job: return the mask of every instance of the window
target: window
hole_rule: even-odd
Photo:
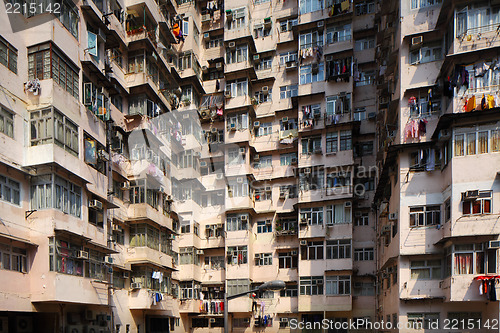
[[[298,48],[301,50],[323,45],[323,34],[324,33],[313,30],[315,31],[311,31],[303,33],[299,35],[299,43],[300,47]]]
[[[369,224],[369,214],[367,213],[362,213],[360,214],[362,215],[355,217],[354,222],[355,220],[354,225],[357,226],[368,226]]]
[[[256,255],[258,255],[259,256],[255,258],[255,265],[257,266],[272,265],[272,253],[261,253]]]
[[[375,3],[373,2],[363,2],[361,3],[357,3],[355,6],[355,15],[357,16],[371,14],[375,12]]]
[[[463,199],[462,206],[462,211],[463,215],[471,215],[488,214],[492,214],[492,191],[479,191],[479,194],[477,198]]]
[[[226,282],[227,288],[227,292],[228,296],[250,291],[250,281],[247,279],[233,279],[229,280],[229,278]]]
[[[31,195],[31,209],[38,210],[53,208],[57,209],[63,212],[81,218],[82,195],[81,187],[74,184],[56,175],[45,175],[32,178]]]
[[[256,71],[270,69],[272,68],[272,57],[263,57],[255,66]]]
[[[300,0],[299,3],[299,12],[300,14],[304,14],[320,10],[322,10],[324,5],[322,0]]]
[[[326,115],[341,115],[346,114],[351,112],[351,93],[343,93],[337,96],[331,96],[326,98]]]
[[[342,130],[344,131],[340,131],[340,151],[351,150],[352,148],[352,135],[350,130]]]
[[[481,329],[481,323],[483,323],[482,318],[482,312],[448,312],[448,319],[450,320],[450,324],[458,329],[462,330],[477,329]]]
[[[256,91],[255,94],[255,101],[260,104],[263,103],[272,101],[272,89],[268,89],[267,91]]]
[[[182,247],[180,248],[179,249],[179,264],[182,265],[200,265],[201,263],[200,258],[195,247]]]
[[[308,137],[302,139],[302,154],[312,154],[318,152],[318,153],[322,152],[321,143],[321,137]]]
[[[39,80],[52,79],[69,93],[78,99],[79,97],[79,72],[78,67],[73,64],[66,56],[53,45],[49,43],[34,47],[28,48],[28,79],[31,80],[38,78]]]
[[[41,110],[30,112],[30,120],[31,146],[42,145],[42,144],[55,143],[69,152],[78,155],[78,128],[71,120],[55,109],[50,108]]]
[[[246,179],[246,177],[243,182],[234,184],[229,184],[228,193],[228,197],[245,197],[249,196],[249,185]]]
[[[268,168],[272,167],[272,155],[268,155],[264,156],[260,156],[260,160],[254,164],[254,168]],[[271,193],[269,191],[269,195],[268,196],[270,201],[271,197]]]
[[[351,258],[351,240],[349,239],[346,239],[342,240],[330,240],[326,241],[326,259],[342,259]]]
[[[326,153],[328,153],[337,152],[338,148],[338,132],[329,132],[327,133],[326,134]]]
[[[369,70],[371,71],[360,71],[359,75],[359,80],[355,82],[355,86],[359,87],[360,86],[372,85],[375,81],[376,75],[374,70]]]
[[[313,208],[303,208],[300,210],[300,214],[301,220],[308,221],[306,222],[310,225],[322,225],[323,223],[323,207],[317,207]]]
[[[200,288],[200,284],[194,281],[182,281],[179,283],[180,291],[180,298],[183,299],[199,299]]]
[[[258,221],[257,224],[257,233],[271,233],[272,231],[272,222],[271,220],[268,220],[264,221]]]
[[[245,43],[244,45],[239,45],[234,49],[227,49],[226,52],[226,60],[227,64],[231,64],[235,63],[244,62],[248,60],[248,47]]]
[[[452,252],[454,259],[453,263],[454,269],[454,275],[475,274],[485,274],[485,254],[483,244],[456,244],[452,246],[453,251]]]
[[[205,265],[209,266],[211,270],[219,270],[224,268],[225,266],[224,257],[222,256],[205,256]]]
[[[288,284],[290,285],[286,285],[286,288],[280,291],[280,297],[298,297],[298,285],[296,284]]]
[[[292,18],[294,19],[290,19],[284,20],[279,22],[280,26],[280,32],[282,32],[291,31],[293,26],[298,25],[298,19],[296,18]]]
[[[18,52],[16,48],[14,47],[2,37],[0,35],[0,63],[4,65],[6,67],[12,72],[17,74],[17,60]]]
[[[373,141],[366,141],[364,142],[359,142],[356,146],[356,155],[359,156],[365,156],[372,155],[373,153],[373,148],[374,146]]]
[[[339,172],[334,172],[327,174],[326,182],[327,190],[327,194],[334,194],[336,189],[337,190],[342,190],[339,188],[346,187],[350,187],[351,185],[351,173],[349,172],[341,171]]]
[[[366,108],[362,107],[364,108],[355,108],[354,111],[354,121],[361,121],[366,119]]]
[[[16,205],[20,205],[20,189],[21,187],[19,182],[8,177],[0,175],[0,200],[11,203]]]
[[[360,248],[358,249],[354,249],[354,260],[357,261],[370,261],[374,260],[374,249],[372,248]]]
[[[261,23],[254,25],[254,37],[257,38],[263,38],[271,35],[271,26],[267,26]],[[265,1],[269,1],[271,0],[267,0]]]
[[[232,81],[228,81],[226,84],[226,91],[230,91],[231,93],[231,97],[243,96],[248,95],[248,83],[247,79],[243,78],[241,79],[234,80]]]
[[[12,138],[14,138],[14,114],[10,111],[2,106],[0,106],[0,132],[3,133]]]
[[[326,279],[326,295],[350,295],[351,291],[351,277],[349,276],[328,276],[327,274]]]
[[[226,221],[227,231],[235,231],[248,230],[248,220],[249,216],[246,214],[242,214],[240,215],[228,215]]]
[[[79,276],[84,276],[84,260],[79,256],[79,252],[83,249],[81,245],[52,237],[49,240],[49,259],[50,271]]]
[[[221,36],[213,36],[215,37],[211,37],[211,39],[205,43],[205,48],[208,49],[212,48],[221,47],[223,44],[223,37]]]
[[[414,172],[423,171],[431,171],[435,170],[436,166],[440,165],[440,154],[439,150],[437,150],[430,148],[425,149],[421,149],[414,151],[410,154],[410,171],[416,171]]]
[[[500,130],[489,130],[486,128],[479,128],[471,132],[456,134],[455,137],[455,151],[454,155],[459,156],[481,154],[492,152],[496,152],[500,151]]]
[[[441,270],[442,264],[440,259],[434,259],[432,260],[414,260],[410,261],[410,265],[411,277],[412,280],[419,280],[438,279],[442,279],[442,272]]]
[[[373,282],[354,282],[353,287],[353,295],[356,296],[374,296],[375,294],[375,287]]]
[[[351,207],[349,204],[342,203],[338,204],[330,205],[326,206],[326,224],[329,225],[349,223],[353,222],[352,221],[351,213],[352,211]],[[330,177],[326,179],[331,179]]]
[[[232,320],[232,324],[234,328],[245,328],[250,327],[250,318],[233,318]]]
[[[437,225],[441,224],[441,205],[431,205],[430,206],[414,207],[410,207],[410,227],[419,227],[426,226]]]
[[[245,8],[243,7],[244,8],[240,8],[232,10],[233,18],[232,20],[228,20],[228,30],[237,29],[238,29],[246,27],[245,16]]]
[[[280,157],[280,164],[281,166],[288,165],[292,165],[292,160],[297,161],[297,154],[295,153],[288,153],[286,154],[281,154]]]
[[[159,201],[159,188],[154,184],[146,179],[138,179],[134,181],[130,181],[129,199],[131,204],[136,204],[145,203],[149,204],[152,208],[158,209]]]
[[[130,236],[129,243],[130,247],[147,247],[159,251],[160,249],[160,230],[150,225],[143,223],[139,223],[130,225]]]
[[[293,269],[298,267],[298,258],[297,251],[295,250],[293,251],[284,252],[280,252],[278,253],[279,263],[279,269],[284,268]]]
[[[355,45],[354,47],[355,51],[360,51],[370,49],[375,47],[375,38],[371,37],[370,38],[360,39],[359,39],[355,41]]]
[[[297,52],[291,52],[291,51],[289,52],[281,53],[280,56],[280,65],[284,65],[289,62],[293,62],[298,60],[298,56]]]
[[[290,85],[288,86],[280,87],[280,99],[284,99],[298,96],[298,86],[296,85]]]
[[[324,245],[323,241],[308,241],[306,246],[302,246],[301,249],[301,256],[302,260],[319,260],[324,259]]]
[[[441,3],[441,0],[411,0],[411,9],[425,8],[426,7],[437,5]]]
[[[261,136],[271,135],[272,133],[272,122],[268,122],[264,123],[261,123],[259,128],[256,131],[256,136],[260,137]]]
[[[308,84],[313,82],[324,81],[324,66],[323,62],[318,64],[314,63],[313,64],[300,66],[299,77],[299,81],[301,85],[304,84]]]
[[[300,277],[300,295],[322,295],[323,293],[323,280],[324,282],[323,276],[312,276],[308,277]]]
[[[15,271],[23,273],[27,273],[28,268],[27,263],[27,253],[26,249],[12,246],[5,244],[0,243],[0,269],[9,270]]]
[[[326,44],[330,44],[340,42],[346,41],[350,41],[351,39],[351,24],[342,24],[344,25],[340,25],[327,27],[326,34]]]
[[[415,65],[415,64],[424,63],[440,60],[442,59],[442,48],[441,43],[433,43],[431,44],[425,44],[417,50],[410,52],[409,59],[410,64]]]
[[[436,323],[440,324],[439,323],[439,313],[409,313],[407,314],[408,320],[408,324],[412,329],[419,330],[423,329],[427,330],[432,329],[432,327],[436,326]]]
[[[241,113],[239,114],[232,114],[228,115],[226,120],[227,124],[227,127],[230,129],[234,128],[238,130],[248,129],[249,127],[249,118],[247,113]]]

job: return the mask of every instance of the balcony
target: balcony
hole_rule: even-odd
[[[436,299],[440,298],[444,299],[444,291],[441,287],[441,280],[408,280],[403,284],[403,288],[400,294],[400,299],[405,300],[430,299]]]
[[[226,97],[225,107],[225,111],[232,109],[236,109],[240,108],[251,107],[253,108],[253,104],[250,96],[248,95],[244,95],[242,96]]]
[[[225,132],[225,143],[229,144],[250,142],[252,139],[252,135],[249,129],[237,129],[231,128],[229,127]]]
[[[163,299],[154,305],[152,301],[152,295],[153,291],[144,288],[130,291],[129,298],[129,308],[132,310],[145,310],[166,311],[168,316],[175,316],[178,311],[177,304],[177,300],[171,296],[166,294],[162,294]]]
[[[279,133],[279,139],[281,144],[290,144],[297,140],[298,136],[298,129],[291,129],[289,130],[280,130]]]
[[[249,196],[245,197],[226,197],[225,208],[226,206],[226,211],[248,210],[253,210],[254,208],[254,204],[253,199]]]
[[[312,238],[327,237],[331,235],[340,235],[344,238],[352,238],[353,233],[352,228],[353,228],[352,223],[335,223],[337,224],[321,225],[300,225],[300,229],[298,233],[298,238]],[[344,269],[352,269],[352,263],[350,268],[345,267]]]
[[[224,41],[232,41],[238,39],[244,38],[246,37],[251,38],[252,36],[251,30],[249,25],[245,23],[245,26],[237,29],[233,29],[229,30],[230,29],[225,29],[224,34]]]
[[[231,313],[239,312],[240,313],[247,313],[251,312],[252,301],[250,298],[246,297],[242,297],[234,299],[228,301],[228,312]]]
[[[318,94],[320,94],[324,95],[325,93],[325,81],[316,81],[318,82],[314,82],[305,84],[300,84],[298,87],[298,96],[301,97]]]
[[[479,295],[479,289],[480,281],[474,281],[475,275],[455,275],[446,278],[440,282],[440,288],[443,290],[445,298],[445,302],[462,302],[466,301],[487,302],[486,295]],[[496,289],[497,299],[500,295],[498,286]]]
[[[157,250],[147,247],[143,246],[141,247],[129,247],[125,255],[127,264],[128,263],[145,262],[149,262],[158,266],[163,267],[167,267],[173,270],[173,261],[171,256]]]
[[[153,208],[152,206],[146,203],[140,203],[136,204],[130,204],[127,211],[128,221],[134,221],[147,219],[167,228],[172,229],[172,220],[170,217],[166,216],[158,209]]]
[[[313,296],[299,295],[298,300],[298,312],[339,311],[352,311],[352,298],[350,295],[342,296],[333,296],[317,295]]]

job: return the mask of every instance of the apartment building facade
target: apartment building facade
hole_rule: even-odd
[[[379,145],[377,158],[380,174],[375,199],[377,221],[378,319],[393,323],[401,322],[446,332],[453,324],[458,331],[483,332],[497,329],[489,324],[498,321],[498,306],[495,287],[498,273],[498,229],[496,224],[499,180],[498,175],[498,104],[496,39],[498,24],[498,4],[494,2],[426,1],[389,2],[378,15],[380,24],[377,55],[380,71],[377,84],[379,101],[378,130]],[[399,331],[414,331],[406,326]]]

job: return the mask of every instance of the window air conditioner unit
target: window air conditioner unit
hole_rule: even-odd
[[[305,240],[301,240],[300,243],[301,246],[307,246],[307,241]]]
[[[317,24],[318,29],[319,28],[323,28],[324,26],[324,21],[318,21]]]
[[[89,255],[87,251],[78,251],[77,254],[77,258],[80,259],[89,259]]]
[[[231,98],[232,96],[232,94],[230,90],[226,90],[225,93],[225,97],[227,98]]]
[[[279,199],[284,200],[286,197],[286,192],[285,190],[281,190],[279,195]]]
[[[216,176],[217,181],[218,180],[222,180],[223,178],[223,174],[221,173],[217,173]]]
[[[259,54],[255,54],[254,56],[253,54],[253,60],[258,62],[259,60],[260,62],[260,55]]]
[[[123,272],[122,274],[123,278],[129,278],[130,277],[130,273],[128,272]]]
[[[472,191],[467,191],[462,193],[462,201],[469,201],[476,200],[479,196],[479,191],[477,190],[470,190]]]
[[[233,49],[237,46],[236,45],[235,42],[229,42],[228,44],[228,48]]]
[[[120,187],[122,190],[126,190],[130,189],[130,183],[128,182],[122,182],[121,184],[120,182]]]
[[[368,119],[372,119],[376,118],[376,114],[375,112],[371,112],[369,113],[368,114]]]
[[[212,134],[213,133],[217,133],[218,129],[214,127],[214,128],[211,129]]]
[[[207,167],[207,162],[205,161],[200,161],[200,167]]]
[[[104,260],[105,262],[105,263],[109,264],[113,264],[113,258],[109,256],[105,256]]]
[[[384,233],[389,233],[391,230],[391,225],[387,225],[383,226],[381,230],[383,234]]]
[[[259,128],[260,126],[260,121],[255,121],[253,127],[255,128]]]
[[[311,174],[311,169],[309,168],[305,168],[304,170],[304,174],[307,175]]]
[[[246,149],[244,147],[240,147],[242,148],[239,148],[239,152],[242,156],[243,155],[246,153]]]
[[[388,218],[390,219],[388,220],[397,220],[397,213],[390,213]]]
[[[89,208],[97,209],[101,210],[103,207],[102,202],[98,200],[90,200],[89,203]]]
[[[268,94],[269,92],[269,87],[267,86],[263,86],[261,90],[263,92],[261,93]]]
[[[268,18],[264,18],[264,26],[267,27],[271,27],[272,23],[271,17],[266,17]]]
[[[265,189],[266,192],[272,192],[272,190],[271,186],[266,186]]]
[[[141,289],[142,287],[142,283],[140,282],[135,282],[130,284],[131,289]]]
[[[352,202],[348,201],[346,202],[344,202],[344,207],[352,207]]]
[[[298,255],[298,251],[296,250],[292,250],[291,253],[292,256],[294,256]]]
[[[254,256],[255,259],[260,259],[261,255],[260,253],[255,253]]]
[[[210,323],[215,323],[216,321],[216,319],[214,318],[210,318]]]
[[[254,161],[260,161],[260,156],[261,155],[258,154],[254,155]]]
[[[230,124],[228,129],[231,131],[236,131],[236,124],[232,123],[234,124]]]
[[[500,248],[500,241],[496,240],[498,241],[489,241],[488,248],[492,249],[495,248]]]
[[[201,19],[202,23],[211,21],[211,17],[210,14],[204,14]]]
[[[417,45],[422,44],[423,40],[423,36],[418,36],[416,37],[412,37],[411,41],[411,45],[413,46]]]
[[[203,255],[204,254],[204,250],[196,250],[196,254],[199,255]]]
[[[316,285],[323,285],[323,280],[317,280],[316,283]]]
[[[233,18],[233,14],[232,10],[228,9],[227,11],[226,9],[226,16],[227,20],[231,21]]]
[[[282,119],[282,123],[287,123],[288,121],[288,117],[283,117]]]
[[[248,215],[241,215],[240,219],[242,220],[240,221],[247,221],[248,219]]]

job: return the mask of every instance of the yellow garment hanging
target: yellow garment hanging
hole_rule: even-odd
[[[468,99],[466,112],[470,112],[476,108],[476,100],[475,96],[472,96],[472,97]]]
[[[494,96],[488,94],[487,97],[487,105],[489,109],[490,109],[495,107],[495,101]]]

